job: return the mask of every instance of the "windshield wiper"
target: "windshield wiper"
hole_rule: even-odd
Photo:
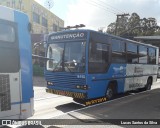
[[[71,72],[72,72],[66,63],[64,61],[64,66],[68,68],[67,69]]]
[[[62,64],[62,58],[55,66],[53,70],[51,71],[55,71],[60,64],[61,62]]]

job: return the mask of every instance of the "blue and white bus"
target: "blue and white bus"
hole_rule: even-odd
[[[6,7],[0,6],[0,119],[24,119],[29,117],[33,115],[33,94],[32,73],[32,59],[31,42],[29,29],[30,27],[29,20],[27,15],[23,13]]]
[[[54,60],[48,60],[46,64],[45,76],[47,83],[47,87],[46,91],[50,93],[72,97],[73,97],[76,102],[80,99],[86,101],[86,105],[90,105],[96,103],[102,102],[108,99],[111,99],[116,94],[138,89],[142,89],[146,90],[150,89],[152,84],[157,80],[158,58],[159,49],[154,46],[134,41],[111,35],[105,34],[90,30],[69,30],[60,32],[57,33],[53,33],[48,36],[47,46],[46,57]]]

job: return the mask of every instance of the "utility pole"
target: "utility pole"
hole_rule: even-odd
[[[119,17],[129,16],[129,13],[126,14],[126,13],[122,14],[118,14],[116,15],[117,17],[116,22],[115,35],[117,35],[117,31],[118,21]]]

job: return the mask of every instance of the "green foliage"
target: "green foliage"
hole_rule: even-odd
[[[114,34],[115,34],[115,30],[116,31],[116,35],[121,36],[128,37],[141,36],[145,36],[160,35],[160,28],[157,24],[157,22],[155,18],[145,18],[141,19],[139,15],[136,13],[132,13],[130,17],[122,16],[117,19],[117,22],[112,23],[109,25],[108,26],[107,33]],[[117,30],[115,29],[117,28]],[[116,26],[117,24],[117,27]]]
[[[40,65],[35,65],[34,63],[33,68],[33,75],[36,76],[44,76],[44,68],[39,66]]]

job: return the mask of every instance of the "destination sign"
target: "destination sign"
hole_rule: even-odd
[[[49,37],[49,41],[57,41],[72,40],[80,40],[88,38],[87,37],[87,33],[85,32],[70,32],[66,33],[58,33],[54,34]]]

